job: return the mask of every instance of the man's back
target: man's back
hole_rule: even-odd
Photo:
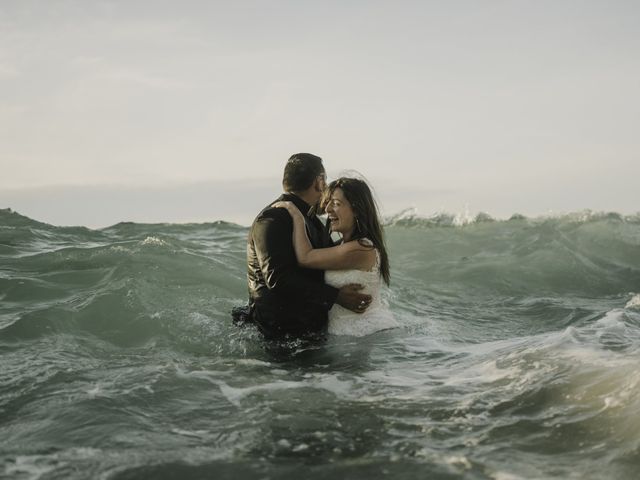
[[[293,222],[287,210],[267,207],[254,219],[248,238],[247,253],[248,281],[250,300],[250,318],[267,338],[283,338],[288,335],[297,337],[325,332],[327,325],[327,314],[338,294],[338,290],[324,284],[324,271],[298,267],[292,242]],[[329,246],[330,240],[324,231],[321,223],[316,216],[306,216],[309,206],[302,200],[293,194],[284,194],[278,199],[292,201],[305,214],[308,234],[314,249]]]

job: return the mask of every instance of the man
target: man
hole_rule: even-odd
[[[326,173],[320,157],[307,153],[299,153],[292,156],[285,166],[282,185],[285,193],[260,212],[254,221],[249,232],[247,250],[248,280],[250,300],[248,320],[255,323],[266,339],[283,339],[289,337],[299,337],[326,332],[329,312],[334,303],[361,314],[371,301],[371,296],[358,292],[362,287],[358,285],[348,285],[338,289],[325,284],[323,271],[298,267],[292,241],[293,225],[291,215],[284,209],[270,207],[276,201],[287,200],[293,202],[305,216],[307,233],[314,248],[332,246],[329,234],[315,214],[316,209],[326,185]]]

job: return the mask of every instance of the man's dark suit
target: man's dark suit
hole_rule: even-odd
[[[289,336],[299,337],[326,331],[328,319],[328,310],[334,305],[339,290],[325,284],[323,271],[303,268],[298,266],[292,241],[293,221],[289,213],[284,208],[273,208],[269,205],[263,209],[253,222],[249,233],[247,249],[248,280],[250,300],[250,310],[249,319],[256,324],[265,337],[271,339],[279,339]],[[310,206],[296,195],[284,194],[277,200],[287,200],[293,202],[301,211],[305,217],[307,233],[314,248],[330,247],[330,239],[316,215],[307,216]]]

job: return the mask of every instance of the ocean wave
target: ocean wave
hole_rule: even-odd
[[[606,221],[636,224],[640,224],[640,212],[626,215],[615,212],[606,212],[587,210],[565,213],[551,213],[532,217],[528,217],[519,213],[512,214],[509,218],[504,219],[497,218],[485,212],[480,212],[476,214],[472,214],[467,210],[457,213],[442,211],[428,215],[420,214],[415,207],[410,207],[383,219],[385,226],[395,226],[419,228],[440,227],[462,227],[491,222],[501,223],[522,221],[534,224],[540,224],[549,222],[561,224],[565,223],[570,224]]]
[[[0,214],[0,385],[0,428],[6,437],[2,459],[5,476],[84,478],[88,470],[106,478],[136,478],[142,476],[215,476],[220,471],[213,459],[226,459],[230,479],[243,475],[236,465],[258,465],[258,471],[243,470],[250,477],[296,475],[292,470],[275,471],[270,465],[299,465],[301,461],[333,466],[318,475],[363,476],[349,466],[368,464],[377,473],[382,466],[398,477],[433,475],[450,477],[541,478],[579,476],[629,478],[637,471],[640,332],[640,224],[632,217],[604,214],[498,220],[486,216],[467,221],[448,214],[426,220],[406,211],[386,228],[392,275],[391,289],[383,292],[400,327],[361,337],[329,336],[324,343],[293,342],[275,346],[264,342],[255,328],[233,326],[229,310],[246,302],[246,227],[220,222],[185,225],[120,223],[101,230],[46,225],[4,210]],[[416,467],[409,475],[404,465]]]
[[[121,223],[98,231],[75,227],[51,227],[7,210],[1,210],[0,236],[0,296],[5,307],[0,313],[0,324],[13,331],[30,331],[27,324],[59,331],[75,327],[55,321],[69,307],[81,318],[76,302],[93,302],[101,307],[89,311],[97,326],[101,309],[111,309],[116,319],[110,322],[122,330],[137,318],[148,318],[159,312],[174,312],[176,316],[193,312],[187,305],[203,306],[202,312],[210,317],[225,318],[227,309],[246,300],[246,228],[223,222],[200,224],[147,224]],[[391,260],[393,295],[390,302],[399,311],[421,317],[427,314],[473,315],[473,307],[467,310],[466,298],[489,298],[488,306],[499,309],[505,302],[494,298],[526,298],[513,308],[530,312],[527,321],[542,317],[540,325],[548,325],[550,317],[557,326],[565,326],[582,318],[580,312],[543,303],[526,305],[531,299],[568,295],[581,296],[624,295],[640,286],[640,222],[633,216],[589,213],[534,219],[520,217],[509,220],[477,219],[463,226],[451,214],[427,219],[416,216],[416,211],[405,211],[388,224],[387,238]],[[106,319],[102,327],[88,329],[97,332],[108,331]],[[637,301],[626,299],[628,309],[637,308]],[[140,304],[128,310],[132,298],[140,298]],[[130,287],[114,290],[117,286],[126,284]],[[80,322],[91,326],[91,319]]]
[[[640,294],[636,294],[626,303],[625,308],[629,309],[640,310]]]

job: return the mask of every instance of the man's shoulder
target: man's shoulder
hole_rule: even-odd
[[[271,222],[271,221],[279,223],[288,224],[292,223],[291,217],[287,210],[283,208],[278,208],[272,207],[273,203],[274,203],[280,200],[280,198],[271,202],[260,211],[254,220],[253,225],[261,223]]]

